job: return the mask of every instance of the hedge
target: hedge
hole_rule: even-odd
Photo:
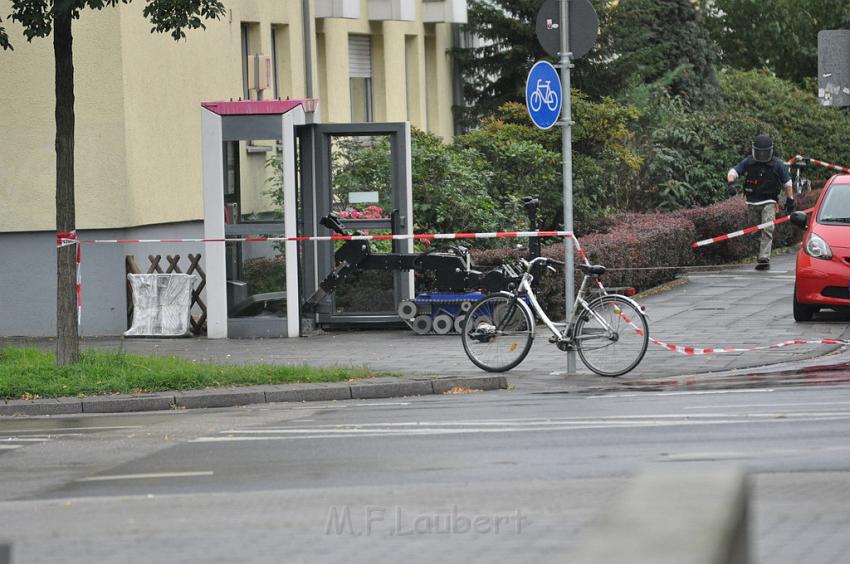
[[[611,287],[633,287],[640,291],[671,281],[685,266],[716,264],[736,262],[757,253],[758,235],[750,235],[692,250],[691,243],[748,227],[746,205],[739,196],[713,205],[665,213],[623,213],[606,218],[601,224],[608,230],[580,237],[580,244],[592,262],[606,265],[609,269],[603,279],[605,285]],[[563,279],[559,276],[544,276],[538,296],[548,313],[562,316],[564,309]],[[495,249],[482,251],[472,250],[475,266],[486,268],[517,260],[526,251],[513,249]],[[774,248],[792,245],[800,241],[801,231],[785,222],[777,228],[774,235]],[[544,245],[541,254],[562,260],[564,256],[563,243]],[[810,208],[816,201],[819,194],[818,189],[799,198],[798,209]],[[581,275],[577,273],[577,285],[581,280]]]

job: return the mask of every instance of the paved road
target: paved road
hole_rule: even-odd
[[[522,390],[391,400],[269,406],[145,415],[9,420],[0,422],[0,535],[14,540],[18,562],[195,562],[202,556],[211,562],[422,562],[565,561],[587,524],[617,497],[630,477],[646,463],[685,465],[717,460],[744,464],[753,477],[756,549],[762,563],[839,563],[850,551],[850,393],[850,386],[696,393],[541,394]],[[463,522],[479,517],[485,526],[480,532],[463,532]],[[462,526],[446,533],[448,519]]]

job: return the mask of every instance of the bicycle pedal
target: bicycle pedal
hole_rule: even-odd
[[[567,352],[576,350],[574,345],[570,342],[565,340],[559,340],[557,343],[557,348],[562,351]]]

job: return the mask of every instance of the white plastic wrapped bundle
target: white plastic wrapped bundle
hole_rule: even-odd
[[[195,282],[201,278],[194,274],[127,274],[132,290],[134,307],[132,327],[123,334],[126,336],[187,336],[190,331],[190,314],[192,294]]]

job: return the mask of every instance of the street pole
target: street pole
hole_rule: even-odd
[[[302,0],[303,39],[304,43],[305,84],[305,97],[309,99],[313,97],[312,57],[312,26],[309,0]]]
[[[571,103],[570,82],[571,54],[569,50],[569,0],[560,0],[560,74],[563,98],[562,103],[561,123],[562,131],[562,170],[564,230],[573,233],[572,169],[571,126]],[[572,322],[571,315],[575,292],[574,283],[574,245],[572,240],[564,239],[565,253],[565,311],[567,328]],[[567,355],[567,374],[574,374],[576,370],[576,356],[574,350],[568,350]]]

